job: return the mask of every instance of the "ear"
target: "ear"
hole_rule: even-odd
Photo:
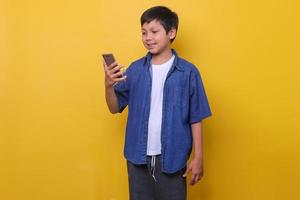
[[[174,28],[172,28],[168,33],[168,35],[170,39],[174,39],[177,33],[176,29]]]

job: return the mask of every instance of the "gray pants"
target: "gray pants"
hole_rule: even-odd
[[[185,171],[186,167],[178,172],[172,174],[168,174],[161,172],[160,155],[154,156],[147,156],[147,164],[140,165],[136,165],[127,160],[127,167],[129,184],[129,188],[130,200],[186,200],[187,190],[186,182],[186,178],[182,177]]]

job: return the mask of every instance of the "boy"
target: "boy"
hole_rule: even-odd
[[[127,160],[127,165],[130,200],[186,200],[186,177],[188,173],[192,172],[190,184],[195,185],[203,175],[202,134],[201,120],[211,115],[210,109],[199,72],[194,65],[179,57],[171,45],[176,36],[178,25],[178,16],[167,7],[157,6],[145,11],[141,16],[142,36],[142,41],[148,52],[146,56],[133,62],[124,73],[120,70],[124,67],[119,65],[115,62],[109,66],[104,63],[105,70],[106,102],[111,113],[121,113],[128,104],[128,114],[124,152],[124,156]],[[193,147],[194,147],[194,156],[192,161],[186,165]]]

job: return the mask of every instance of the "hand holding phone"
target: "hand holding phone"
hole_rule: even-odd
[[[107,66],[109,66],[116,61],[113,55],[114,54],[109,53],[107,54],[102,54],[102,55]],[[119,76],[116,78],[121,78],[122,76],[123,75]],[[117,70],[117,71],[114,72],[117,73],[121,70]]]
[[[126,75],[122,75],[124,74],[119,71],[125,66],[118,65],[118,64],[114,62],[116,61],[113,55],[114,54],[109,53],[107,54],[102,54],[103,60],[104,58],[105,76],[105,85],[108,87],[112,86],[116,84],[120,81],[126,80]],[[116,64],[113,64],[114,63]]]

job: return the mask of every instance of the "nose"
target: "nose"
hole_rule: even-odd
[[[145,34],[144,38],[146,42],[147,41],[151,41],[152,39],[152,35],[150,34]]]

